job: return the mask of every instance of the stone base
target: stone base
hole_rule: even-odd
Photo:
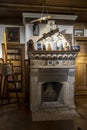
[[[62,110],[47,111],[40,111],[32,112],[32,121],[42,121],[55,120],[72,120],[76,118],[80,118],[80,116],[76,111],[71,109],[72,110],[66,110],[60,111]]]

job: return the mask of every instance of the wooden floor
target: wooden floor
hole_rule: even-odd
[[[32,121],[32,118],[31,113],[28,106],[22,102],[21,103],[21,108],[19,111],[17,104],[5,106],[0,106],[0,130],[78,130],[78,128],[81,128],[81,130],[87,130],[87,97],[76,97],[75,99],[76,107],[77,105],[76,109],[80,116],[80,117],[73,120],[64,120],[48,121]]]

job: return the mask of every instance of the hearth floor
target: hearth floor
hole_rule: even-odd
[[[63,111],[58,110],[60,111],[56,110],[55,111],[53,110],[48,111],[50,110],[46,111],[37,111],[32,113],[32,120],[35,121],[42,121],[55,120],[73,120],[77,118],[80,118],[80,115],[74,110],[61,110]]]
[[[29,107],[24,104],[26,103],[21,102],[21,109],[18,109],[18,108],[17,104],[8,105],[4,106],[0,106],[0,130],[8,130],[6,129],[11,130],[77,130],[77,128],[81,128],[81,130],[87,130],[87,97],[76,97],[75,101],[77,108],[76,106],[77,112],[78,112],[80,116],[77,119],[77,117],[72,120],[71,119],[63,120],[59,120],[51,121],[53,120],[45,121],[32,121],[32,114],[29,109]]]

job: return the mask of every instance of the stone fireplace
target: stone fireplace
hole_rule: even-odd
[[[76,68],[75,65],[75,57],[72,64],[73,65],[69,64],[72,62],[70,59],[70,62],[67,60],[68,65],[61,64],[61,62],[60,61],[59,65],[48,65],[46,60],[46,65],[44,61],[40,62],[40,59],[36,59],[36,62],[35,60],[31,61],[30,72],[30,109],[32,112],[32,119],[33,121],[52,120],[67,119],[71,119],[78,115],[75,110],[76,107],[74,101],[74,93],[75,75]],[[40,65],[36,65],[39,64],[40,63]],[[74,55],[75,56],[75,53]]]

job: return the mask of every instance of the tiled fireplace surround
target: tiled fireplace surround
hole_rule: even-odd
[[[37,57],[35,62],[35,56],[36,54],[32,55],[34,56],[34,58],[31,62],[30,71],[30,108],[32,112],[32,120],[35,121],[51,120],[68,119],[72,119],[78,115],[76,111],[75,110],[76,107],[74,101],[74,93],[75,75],[76,68],[75,63],[75,61],[77,54],[76,52],[71,55],[75,58],[67,59],[67,60],[66,64],[62,62],[62,65],[59,61],[58,65],[46,65],[45,66],[44,61],[42,65],[39,58],[38,60]],[[50,83],[51,82],[55,82],[62,83],[62,87],[61,88],[58,96],[56,101],[43,101],[41,97],[42,97],[42,84],[46,83]],[[67,58],[63,59],[62,57],[62,61],[66,59]],[[50,92],[53,89],[49,89]],[[30,57],[31,59],[31,54]],[[40,64],[37,63],[39,62]],[[62,55],[64,55],[63,53]],[[69,55],[68,53],[67,55]],[[49,91],[48,93],[50,93]],[[46,56],[45,57],[46,59]]]

